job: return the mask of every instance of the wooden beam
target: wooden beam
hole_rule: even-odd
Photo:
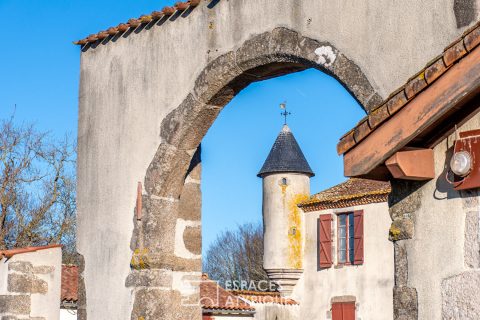
[[[396,152],[393,156],[386,160],[385,164],[394,178],[398,179],[423,181],[424,180],[430,180],[435,177],[434,162],[434,155],[432,149],[421,149],[419,150],[409,150]]]
[[[480,92],[480,47],[478,47],[450,69],[439,79],[410,102],[396,114],[344,155],[344,173],[346,177],[367,176],[379,166],[383,166],[384,162],[395,153],[403,148],[411,141],[426,130],[432,130],[441,118],[467,102]]]

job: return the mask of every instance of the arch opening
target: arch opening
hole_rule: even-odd
[[[132,317],[136,319],[147,314],[172,319],[201,319],[201,311],[197,303],[199,299],[195,284],[202,269],[201,254],[201,193],[200,188],[201,172],[200,143],[220,112],[237,94],[251,83],[314,68],[333,76],[351,93],[367,113],[381,103],[382,99],[358,66],[330,44],[301,36],[297,32],[283,28],[277,28],[272,31],[253,37],[236,50],[226,53],[211,61],[202,71],[196,80],[191,91],[181,104],[164,119],[161,125],[162,141],[146,173],[144,184],[146,193],[142,196],[143,208],[143,220],[135,225],[130,246],[133,252],[132,269],[125,285],[134,289],[134,302]],[[142,280],[161,281],[168,275],[177,281],[167,282],[165,286],[171,289],[153,293],[142,285]],[[152,299],[161,299],[164,303],[151,304]]]

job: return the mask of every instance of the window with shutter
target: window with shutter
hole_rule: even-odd
[[[364,260],[364,214],[362,210],[354,211],[354,259],[353,264],[358,265],[363,264]]]
[[[318,220],[318,228],[317,232],[318,240],[318,254],[319,268],[328,268],[332,266],[332,240],[331,236],[332,214],[326,214],[324,215],[320,215],[320,218]]]

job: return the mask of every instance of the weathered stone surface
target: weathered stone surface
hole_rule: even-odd
[[[202,204],[200,183],[188,183],[185,184],[180,197],[179,206],[178,217],[184,219],[184,220],[197,221],[201,219],[201,204]]]
[[[33,269],[33,273],[38,274],[47,274],[51,273],[55,271],[55,267],[51,266],[35,266]]]
[[[393,293],[394,319],[397,320],[418,320],[418,298],[416,289],[404,286],[395,286]]]
[[[0,295],[0,313],[7,313],[16,314],[29,315],[30,313],[31,300],[29,295]]]
[[[323,66],[327,71],[332,72],[333,70],[333,64],[335,61],[338,50],[328,42],[320,42],[316,40],[306,37],[302,37],[299,41],[298,48],[299,46],[298,53],[299,57],[303,59],[305,62],[318,67],[319,64]],[[319,55],[317,49],[321,49],[325,48],[327,52],[332,54]]]
[[[380,105],[383,100],[375,91],[366,77],[359,67],[352,61],[342,54],[338,53],[333,64],[332,69],[333,75],[342,82],[344,83],[347,88],[359,101],[367,112],[367,113],[371,110]]]
[[[273,61],[269,54],[270,38],[271,34],[267,32],[256,36],[244,42],[242,46],[236,51],[236,63],[241,69],[246,71],[254,68],[260,66],[269,64]]]
[[[190,165],[187,172],[187,178],[191,179],[195,181],[200,182],[201,176],[201,144],[197,149],[193,157],[192,158]]]
[[[469,271],[453,277],[443,280],[442,285],[442,319],[480,319],[480,304],[477,302],[480,301],[480,271]]]
[[[178,291],[171,290],[145,289],[141,289],[136,292],[131,319],[134,320],[142,319],[146,320],[169,319],[179,320],[192,319],[201,319],[201,309],[198,303],[196,305],[192,305],[189,303],[185,303],[185,301]]]
[[[215,95],[224,87],[243,72],[237,65],[234,52],[229,52],[211,61],[208,65],[201,73],[195,82],[194,92],[195,96],[198,100],[208,104]]]
[[[182,190],[187,170],[188,169],[193,155],[184,150],[180,150],[173,146],[166,143],[161,143],[147,171],[145,179],[145,188],[149,194],[161,197],[167,197],[178,198]]]
[[[284,57],[288,59],[291,57],[297,57],[298,55],[300,38],[299,34],[295,31],[285,28],[281,27],[279,28],[275,28],[271,33],[269,41],[269,52],[278,56],[279,57]],[[298,58],[295,59],[298,61]]]
[[[414,235],[414,225],[413,221],[409,218],[400,218],[395,220],[394,220],[391,225],[389,232],[389,240],[392,241],[397,241],[401,240],[412,239]]]
[[[422,193],[420,187],[426,183],[424,182],[411,181],[394,179],[391,182],[392,187],[392,191],[389,196],[390,215],[393,220],[400,218],[410,218],[414,219],[414,215],[415,211],[419,209],[421,205]]]
[[[167,270],[149,269],[144,270],[133,270],[127,278],[126,282],[126,286],[129,287],[172,287],[172,272]]]
[[[85,282],[84,278],[85,262],[83,255],[77,253],[76,257],[78,269],[78,290],[77,313],[77,320],[86,320],[87,318],[86,308],[87,304],[86,293]]]
[[[184,232],[183,237],[184,243],[187,250],[194,254],[201,255],[202,243],[201,227],[191,227],[187,226]]]
[[[8,276],[8,291],[18,293],[35,293],[46,294],[48,290],[48,286],[47,282],[32,275],[19,274],[15,273],[10,273]]]
[[[8,266],[9,271],[14,271],[24,273],[28,273],[32,272],[33,268],[33,267],[32,263],[25,261],[12,261],[14,262],[10,262]]]
[[[202,268],[202,263],[201,259],[191,259],[181,258],[176,256],[172,253],[152,253],[148,255],[149,268],[154,269],[166,269],[174,271],[189,272],[201,272]]]
[[[187,150],[196,149],[199,145],[202,139],[209,128],[218,115],[221,110],[220,107],[213,106],[197,101],[192,94],[189,94],[179,107],[173,111],[162,121],[161,130],[161,135],[164,140],[170,144],[175,146],[180,149]]]
[[[462,199],[462,205],[464,209],[468,211],[468,210],[475,209],[480,207],[480,200],[479,202],[480,197],[480,193],[478,189],[471,189],[467,190],[462,190],[460,191],[460,195]]]
[[[163,253],[173,253],[174,249],[175,235],[175,227],[177,218],[178,206],[178,201],[171,201],[162,199],[144,198],[144,207],[147,213],[143,217],[142,221],[143,227],[145,248],[147,248],[150,252]]]
[[[405,243],[402,241],[398,241],[394,243],[395,272],[395,286],[406,286],[408,279],[408,262],[407,251],[405,247]]]
[[[476,17],[477,8],[477,4],[476,0],[454,0],[454,5],[453,7],[457,25],[458,28],[461,28],[467,26],[474,21],[475,21]]]
[[[465,226],[465,240],[464,244],[465,264],[470,268],[480,268],[480,225],[479,227],[480,219],[480,212],[476,211],[466,213]]]

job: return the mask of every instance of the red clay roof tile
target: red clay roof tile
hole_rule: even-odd
[[[389,96],[380,107],[386,105],[390,115],[386,118],[382,118],[382,122],[388,121],[390,117],[403,107],[407,107],[408,103],[445,73],[449,67],[467,55],[472,50],[480,44],[480,22],[479,22],[463,33],[461,37],[448,46],[440,57],[427,64],[417,75],[409,79],[406,84],[401,87]],[[353,144],[351,140],[350,133],[340,138],[337,148],[338,154],[343,154],[349,151],[364,138],[380,126],[372,126],[372,130],[366,130],[364,122],[370,117],[368,116],[361,120],[357,126],[352,129],[360,139],[355,139]]]
[[[254,303],[258,303],[262,304],[269,303],[285,305],[298,305],[298,302],[290,298],[286,298],[281,296],[279,292],[268,292],[248,291],[238,290],[236,291],[231,291],[231,293],[244,299]]]
[[[61,245],[46,245],[48,246],[30,247],[22,248],[18,248],[7,250],[0,251],[0,257],[4,257],[8,259],[14,256],[14,255],[32,252],[34,252],[47,249],[56,248],[60,248],[63,246]]]
[[[161,11],[155,11],[149,14],[143,15],[138,18],[134,18],[130,19],[127,23],[122,23],[115,27],[109,28],[108,30],[99,32],[99,33],[91,35],[88,37],[74,42],[74,44],[83,46],[89,43],[93,43],[99,40],[105,39],[105,32],[108,36],[112,36],[119,32],[126,32],[130,28],[136,28],[142,24],[147,24],[155,20],[160,19],[165,16],[169,16],[173,15],[177,11],[183,11],[191,7],[193,8],[198,6],[201,0],[190,0],[192,1],[178,2],[173,7],[169,6],[165,6]]]
[[[373,203],[385,202],[391,190],[390,184],[387,182],[356,178],[351,178],[346,181],[316,194],[314,195],[308,200],[299,205],[305,212],[315,211],[333,208],[342,208]]]
[[[201,305],[203,309],[217,310],[248,311],[254,311],[255,309],[249,305],[240,298],[222,288],[214,281],[207,278],[203,278],[200,287]]]
[[[61,284],[61,301],[77,302],[78,298],[78,267],[73,265],[62,265]]]

